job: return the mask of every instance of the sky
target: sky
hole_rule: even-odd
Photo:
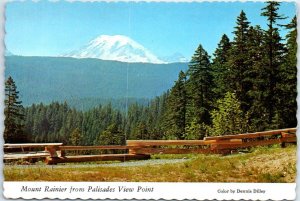
[[[210,55],[214,52],[223,34],[227,34],[232,39],[233,37],[232,32],[236,24],[236,19],[242,9],[246,14],[248,19],[252,25],[259,25],[265,29],[267,21],[265,17],[260,16],[261,10],[265,5],[263,2],[209,2],[187,3],[172,3],[144,2],[136,3],[120,2],[116,3],[96,2],[67,2],[63,1],[53,2],[46,1],[34,2],[30,1],[20,2],[11,2],[6,4],[5,42],[7,50],[17,55],[30,56],[55,56],[66,53],[81,47],[97,36],[102,35],[125,35],[140,43],[157,56],[167,56],[177,53],[183,54],[186,58],[190,58],[200,43],[207,50]],[[283,24],[289,23],[291,19],[296,13],[296,7],[295,3],[287,2],[282,3],[278,12],[290,18],[281,22]],[[285,30],[280,33],[285,36]]]

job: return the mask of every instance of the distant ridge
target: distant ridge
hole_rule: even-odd
[[[34,103],[48,103],[52,101],[61,101],[78,99],[83,100],[87,98],[114,99],[118,99],[128,97],[135,99],[148,99],[160,95],[172,87],[178,78],[178,75],[181,70],[185,71],[189,68],[187,63],[156,64],[146,63],[127,63],[115,61],[109,61],[97,59],[80,59],[61,57],[36,57],[14,56],[7,56],[6,60],[5,77],[12,76],[20,92],[20,99],[25,106]],[[127,73],[128,75],[128,84],[127,81]]]

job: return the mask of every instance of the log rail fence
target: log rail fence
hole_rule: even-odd
[[[258,146],[263,146],[275,144],[280,144],[284,148],[287,143],[297,143],[296,128],[289,128],[287,129],[274,130],[259,132],[242,134],[206,137],[202,140],[127,140],[125,145],[89,146],[66,146],[61,143],[43,143],[21,144],[4,144],[4,161],[20,159],[28,160],[45,159],[46,164],[51,164],[75,162],[100,161],[117,161],[140,160],[149,159],[152,154],[188,154],[192,153],[213,154],[229,154],[241,149]],[[121,154],[107,154],[85,155],[68,155],[67,152],[72,151],[85,151],[88,150],[123,150]],[[32,152],[31,149],[44,149],[44,150]],[[21,150],[21,152],[12,152],[9,150],[15,150],[17,149]]]

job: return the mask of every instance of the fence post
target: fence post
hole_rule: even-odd
[[[59,146],[56,146],[50,145],[45,147],[45,151],[48,151],[50,153],[50,157],[47,157],[45,162],[47,163],[45,164],[51,164],[55,165],[57,164],[56,160],[59,156],[60,155],[56,152],[59,151],[60,151]]]

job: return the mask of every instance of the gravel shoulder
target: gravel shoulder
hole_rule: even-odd
[[[159,165],[170,164],[174,164],[186,162],[192,160],[190,159],[184,158],[182,159],[152,159],[148,160],[132,161],[121,162],[101,163],[88,163],[74,164],[70,163],[53,165],[38,164],[32,165],[5,165],[6,169],[11,167],[16,168],[34,168],[47,167],[52,169],[55,168],[72,168],[91,167],[131,167],[150,166]]]

